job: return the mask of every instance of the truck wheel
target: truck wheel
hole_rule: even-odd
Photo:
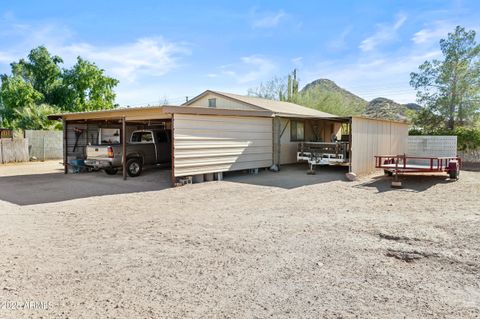
[[[140,175],[142,171],[142,164],[141,159],[137,158],[132,158],[127,161],[127,172],[128,176],[132,177],[136,177]]]
[[[117,174],[118,170],[117,168],[107,168],[106,170],[105,168],[105,173],[109,175],[113,175]]]

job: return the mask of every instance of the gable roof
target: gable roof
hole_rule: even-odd
[[[293,103],[273,100],[250,96],[247,96],[230,93],[208,90],[205,91],[182,105],[192,105],[199,99],[209,93],[215,94],[226,98],[231,99],[268,111],[272,112],[279,116],[288,117],[320,117],[324,118],[329,117],[337,117],[334,115],[309,108]]]

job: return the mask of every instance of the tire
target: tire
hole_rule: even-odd
[[[449,170],[448,172],[450,179],[454,179],[457,180],[459,179],[460,171],[460,167],[458,163],[456,162],[450,162],[449,166]]]
[[[108,168],[104,170],[107,175],[113,175],[117,174],[118,170],[117,168]]]
[[[451,170],[449,171],[449,175],[450,179],[454,179],[458,180],[459,178],[460,172],[457,168],[456,170]]]
[[[128,160],[127,161],[127,172],[128,176],[133,177],[137,177],[141,175],[143,167],[141,159],[137,158],[132,158]]]

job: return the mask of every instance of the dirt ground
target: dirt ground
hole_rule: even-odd
[[[355,182],[344,181],[342,171],[320,168],[315,176],[306,175],[303,167],[285,167],[280,173],[262,172],[258,175],[233,174],[224,181],[196,184],[174,189],[154,186],[165,173],[159,170],[147,173],[136,181],[128,180],[129,188],[114,185],[122,182],[121,177],[101,174],[62,175],[56,162],[34,164],[0,166],[0,318],[312,318],[480,318],[480,172],[462,172],[460,181],[449,181],[443,176],[411,176],[403,178],[404,189],[391,190],[388,177],[371,176]],[[92,196],[97,190],[104,196]],[[6,190],[10,186],[19,194]],[[108,193],[100,190],[114,187]],[[30,175],[35,182],[27,183]]]

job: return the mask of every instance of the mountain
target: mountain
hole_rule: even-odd
[[[378,97],[380,98],[376,98],[369,102],[363,114],[368,117],[377,118],[389,119],[394,120],[407,120],[406,112],[408,108],[404,105],[397,103],[392,100],[382,97]]]
[[[369,102],[343,88],[339,87],[335,82],[327,79],[318,79],[306,85],[299,93],[297,99],[297,103],[312,108],[329,113],[341,116],[364,115],[369,117],[390,119],[397,120],[404,120],[408,119],[409,110],[414,111],[419,111],[422,107],[416,103],[400,104],[390,99],[381,97],[376,98]]]
[[[333,81],[326,79],[318,79],[306,85],[298,94],[296,103],[303,105],[329,113],[341,116],[358,115],[364,111],[367,105],[367,101],[356,95],[340,87]]]

